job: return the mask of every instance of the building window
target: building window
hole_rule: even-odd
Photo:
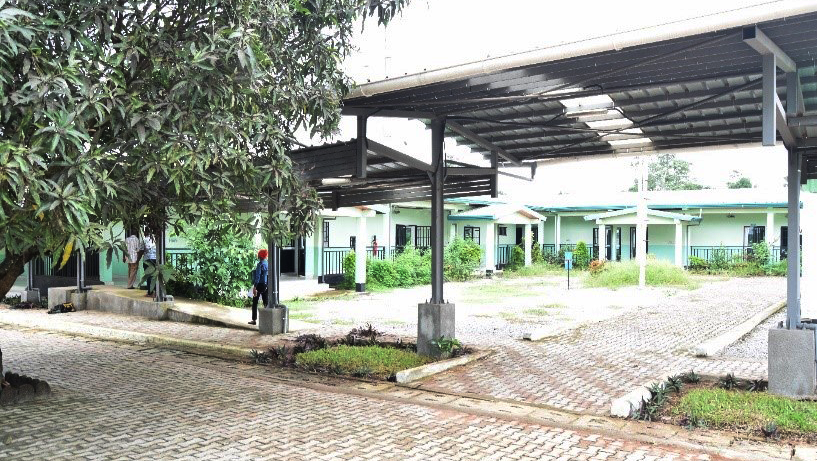
[[[327,221],[323,221],[323,246],[325,247],[329,247],[329,222]]]
[[[507,236],[507,226],[498,226],[498,235],[501,236]]]
[[[760,243],[765,241],[765,226],[744,226],[743,233],[743,247],[749,247],[756,243]]]
[[[480,245],[480,228],[472,226],[464,226],[464,232],[463,236],[465,240],[471,240]]]

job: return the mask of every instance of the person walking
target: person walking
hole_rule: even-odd
[[[143,267],[146,271],[152,267],[155,269],[157,265],[157,253],[155,241],[152,234],[146,235],[145,236],[140,245],[140,256],[144,255],[145,259],[143,263]],[[153,296],[153,289],[152,284],[154,276],[148,275],[146,280],[147,284],[147,292],[146,296]]]
[[[123,255],[123,262],[128,264],[128,278],[127,289],[136,289],[136,278],[138,270],[138,263],[141,257],[140,248],[140,241],[134,229],[129,229],[129,236],[125,239],[126,247],[126,251]]]
[[[263,307],[267,306],[268,300],[267,284],[268,278],[268,264],[267,260],[268,252],[265,248],[258,251],[258,262],[252,274],[253,276],[253,285],[252,320],[248,323],[255,326],[257,318],[259,296],[263,301]]]

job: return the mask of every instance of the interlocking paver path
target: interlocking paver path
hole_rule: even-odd
[[[495,354],[476,366],[459,368],[426,380],[422,386],[426,389],[478,394],[555,406],[563,409],[600,414],[608,414],[611,400],[628,392],[635,386],[692,369],[700,373],[720,375],[730,372],[742,377],[761,377],[766,375],[766,364],[762,361],[693,358],[687,349],[723,332],[785,296],[785,278],[737,278],[705,283],[698,289],[689,291],[681,290],[640,311],[628,313],[558,335],[541,342],[498,340]]]
[[[410,460],[506,459],[533,460],[695,460],[718,459],[705,454],[602,436],[588,432],[565,430],[340,393],[320,391],[274,380],[276,369],[246,365],[171,351],[119,345],[38,332],[0,329],[0,338],[7,368],[50,380],[55,393],[50,399],[0,408],[0,459],[29,460],[257,460],[405,459]],[[258,376],[235,373],[244,369]]]

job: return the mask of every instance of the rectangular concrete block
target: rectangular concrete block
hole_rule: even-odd
[[[258,325],[260,333],[269,335],[282,334],[288,332],[288,308],[284,306],[273,308],[260,308],[258,312]]]
[[[815,351],[815,331],[806,329],[802,330],[776,328],[769,331],[768,378],[769,385],[768,391],[774,394],[797,398],[810,397],[814,396],[817,389],[817,355]]]
[[[441,355],[441,351],[431,343],[443,337],[448,338],[455,338],[455,305],[450,303],[437,304],[427,303],[418,304],[418,322],[417,345],[417,352],[422,355],[438,357]]]
[[[74,287],[52,287],[48,289],[48,307],[50,308],[58,304],[66,303],[71,301],[70,297],[72,292],[77,288]]]
[[[26,302],[40,303],[40,294],[39,289],[36,288],[32,290],[24,290],[21,294],[21,301]]]

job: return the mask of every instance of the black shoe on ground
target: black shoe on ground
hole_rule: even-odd
[[[252,320],[247,323],[251,325],[256,325],[256,321],[254,320]]]

